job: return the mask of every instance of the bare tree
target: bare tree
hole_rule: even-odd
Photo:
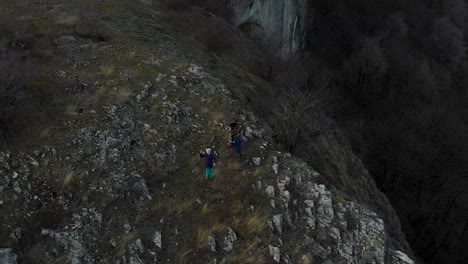
[[[289,65],[289,70],[281,77],[279,82],[281,86],[277,95],[280,119],[279,131],[275,137],[285,143],[287,149],[291,151],[308,137],[319,135],[324,131],[326,125],[321,115],[323,105],[325,98],[325,93],[330,83],[331,77],[324,72],[320,81],[316,87],[310,87],[311,81],[307,73],[296,70],[295,61]]]
[[[379,87],[378,83],[386,71],[388,66],[386,58],[379,44],[379,40],[366,38],[360,41],[355,51],[350,58],[344,65],[348,81],[352,90],[352,95],[358,98],[363,98],[376,91],[370,89],[375,89]]]

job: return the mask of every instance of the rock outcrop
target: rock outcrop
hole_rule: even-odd
[[[309,19],[307,9],[307,0],[272,0],[268,1],[258,0],[231,0],[230,2],[234,12],[234,24],[239,27],[245,30],[249,35],[259,37],[269,46],[267,47],[285,59],[303,48],[306,34],[307,19]]]
[[[299,259],[306,260],[314,260],[320,263],[358,263],[414,263],[406,254],[393,248],[387,237],[383,220],[374,212],[362,205],[346,200],[322,184],[314,183],[320,175],[304,163],[287,155],[277,155],[283,168],[276,180],[275,186],[269,185],[264,192],[267,200],[273,199],[275,206],[270,206],[271,214],[270,226],[276,242],[269,247],[271,256],[275,262],[295,263],[290,256],[295,252],[303,252]]]

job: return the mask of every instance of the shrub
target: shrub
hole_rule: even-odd
[[[105,7],[94,2],[86,2],[83,6],[77,17],[70,17],[68,21],[62,21],[62,23],[69,23],[73,28],[74,34],[80,37],[93,40],[99,42],[105,42],[110,41],[111,37],[108,33],[104,31],[102,26],[100,25],[101,15],[98,10],[101,10]]]
[[[221,19],[215,18],[201,31],[199,38],[201,42],[205,45],[206,49],[210,52],[214,52],[216,53],[225,51],[233,48],[233,42],[230,30],[226,22]]]
[[[73,29],[75,34],[83,38],[84,38],[99,42],[108,42],[111,38],[109,34],[103,31],[99,27],[99,18],[97,14],[92,12],[87,14],[83,13],[80,15],[78,20]]]
[[[325,73],[322,74],[322,78],[317,82],[313,82],[307,74],[302,69],[298,61],[292,59],[292,61],[286,62],[282,67],[282,73],[277,73],[275,77],[275,83],[277,86],[277,92],[274,99],[279,108],[276,114],[279,118],[275,127],[279,130],[275,137],[277,141],[282,143],[288,151],[292,152],[296,146],[304,144],[308,138],[313,138],[320,135],[327,130],[329,126],[328,121],[321,112],[324,107],[324,103],[327,96],[326,92],[330,84],[331,77]]]

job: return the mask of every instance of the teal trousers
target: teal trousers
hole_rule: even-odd
[[[206,168],[205,171],[205,180],[210,180],[208,179],[213,178],[214,174],[214,169],[212,168]]]

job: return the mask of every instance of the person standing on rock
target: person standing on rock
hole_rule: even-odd
[[[214,176],[214,168],[216,165],[217,158],[216,156],[216,152],[212,153],[212,149],[209,147],[205,148],[207,149],[201,151],[200,154],[200,158],[204,158],[205,162],[205,181],[207,181],[213,178]]]

